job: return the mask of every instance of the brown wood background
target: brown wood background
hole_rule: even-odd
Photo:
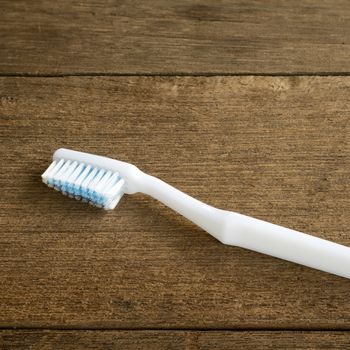
[[[268,0],[256,1],[218,0],[179,0],[175,1],[165,0],[140,1],[92,0],[83,1],[71,0],[49,1],[1,0],[0,42],[1,62],[0,72],[16,74],[78,74],[105,73],[126,74],[163,73],[167,74],[250,73],[320,73],[349,72],[350,30],[349,0],[324,0],[290,1]]]
[[[324,273],[241,249],[222,245],[190,223],[155,201],[143,195],[125,196],[116,210],[108,213],[69,199],[45,187],[39,179],[56,148],[68,147],[129,161],[209,204],[254,216],[350,246],[350,65],[350,3],[346,1],[175,1],[15,1],[1,0],[0,5],[0,187],[0,349],[345,349],[350,348],[350,281]]]

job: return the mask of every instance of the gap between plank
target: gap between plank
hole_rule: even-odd
[[[124,77],[122,76],[130,77],[134,76],[165,77],[175,77],[179,76],[194,77],[205,77],[228,76],[233,76],[231,77],[240,76],[284,76],[288,77],[291,76],[324,76],[345,77],[350,76],[350,72],[312,72],[314,73],[302,72],[286,73],[282,72],[268,73],[255,73],[251,72],[237,73],[209,73],[205,72],[189,73],[185,72],[167,73],[131,73],[105,72],[96,72],[58,73],[0,73],[0,77],[36,77],[40,78],[79,77]]]
[[[130,328],[120,328],[92,327],[81,327],[71,326],[73,327],[65,326],[67,327],[54,326],[50,327],[46,326],[38,326],[34,327],[30,326],[0,326],[0,331],[7,330],[22,330],[37,331],[41,330],[74,331],[104,331],[108,332],[117,331],[136,331],[143,332],[147,331],[168,332],[170,331],[175,332],[177,331],[180,332],[186,331],[191,332],[287,332],[291,333],[296,332],[339,332],[337,331],[346,332],[350,332],[350,328],[345,327],[335,328],[319,328],[315,327],[309,328],[244,328],[174,328],[154,328],[150,327]]]

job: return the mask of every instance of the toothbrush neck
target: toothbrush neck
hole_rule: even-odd
[[[182,192],[170,185],[155,177],[145,174],[142,178],[140,191],[151,196],[185,217],[215,237],[219,239],[218,236],[223,229],[224,221],[225,223],[224,217],[227,215],[226,211],[215,208],[204,203]]]

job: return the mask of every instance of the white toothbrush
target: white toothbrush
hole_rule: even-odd
[[[144,173],[134,165],[116,160],[91,154],[65,149],[58,149],[53,156],[53,162],[42,176],[43,182],[71,197],[85,201],[105,209],[114,209],[124,193],[130,194],[141,192],[149,195],[176,211],[202,228],[221,242],[228,245],[234,245],[290,261],[350,279],[350,248],[345,246],[240,214],[215,208],[191,197],[157,178]]]

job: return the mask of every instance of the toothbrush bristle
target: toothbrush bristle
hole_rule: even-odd
[[[114,209],[124,193],[124,186],[125,182],[118,172],[113,172],[109,170],[98,168],[91,165],[76,161],[60,159],[61,160],[54,160],[48,168],[42,175],[42,179],[44,183],[70,197],[87,202],[95,206],[106,209]]]

